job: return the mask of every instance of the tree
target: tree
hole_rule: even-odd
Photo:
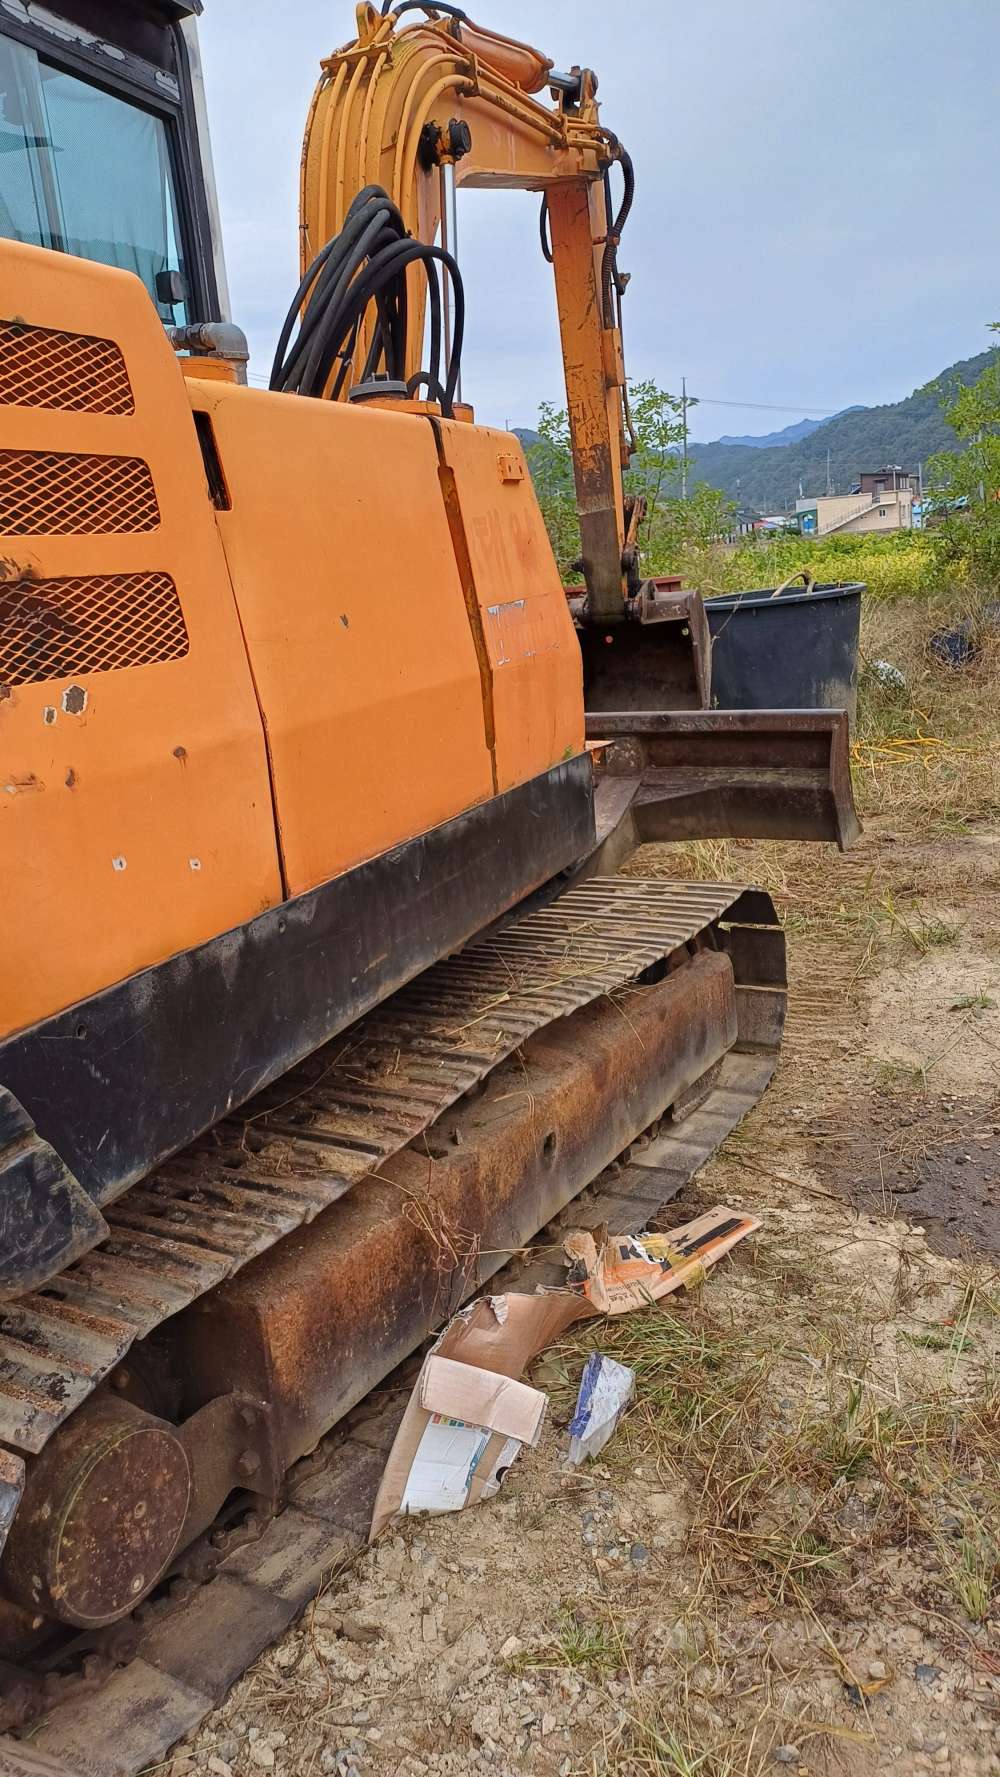
[[[649,380],[629,384],[629,401],[636,446],[624,478],[625,492],[646,497],[648,511],[639,533],[641,559],[646,573],[663,573],[682,566],[685,551],[707,545],[727,529],[735,508],[717,489],[696,483],[687,502],[679,498],[683,433],[682,401]],[[539,409],[538,441],[528,447],[527,458],[560,571],[569,578],[580,549],[568,414],[545,402]]]
[[[928,478],[932,493],[946,510],[942,530],[946,548],[953,559],[963,559],[974,572],[994,584],[1000,582],[1000,360],[995,360],[986,367],[975,382],[948,395],[943,405],[946,418],[965,448],[960,451],[938,453],[928,463]],[[993,323],[991,330],[1000,333],[1000,323]]]
[[[679,483],[681,472],[680,450],[685,439],[681,400],[660,389],[654,381],[646,380],[629,385],[629,405],[636,448],[623,482],[628,493],[646,496],[647,514],[639,539],[641,548],[647,547],[655,528],[662,501],[668,497],[668,490]]]
[[[557,562],[564,579],[579,578],[573,566],[581,552],[568,415],[550,402],[543,402],[539,409],[538,440],[525,450],[530,471]]]
[[[688,567],[691,556],[706,551],[711,545],[727,535],[733,523],[737,508],[724,492],[705,483],[694,483],[687,499],[669,498],[662,504],[658,522],[648,540],[646,569],[651,573],[682,571]]]

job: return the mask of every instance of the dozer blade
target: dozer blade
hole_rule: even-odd
[[[639,844],[707,838],[740,838],[835,842],[843,851],[861,835],[851,786],[847,713],[823,710],[641,712],[619,711],[587,714],[587,740],[595,746],[597,841],[594,866],[603,872],[612,869]]]

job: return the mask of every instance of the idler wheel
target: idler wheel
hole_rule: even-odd
[[[126,1615],[152,1589],[176,1549],[187,1515],[192,1483],[187,1453],[172,1427],[122,1399],[103,1396],[88,1402],[52,1439],[30,1468],[24,1494],[10,1532],[0,1572],[3,1591],[26,1608],[81,1628],[103,1627]]]

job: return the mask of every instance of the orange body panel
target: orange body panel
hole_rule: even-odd
[[[490,676],[498,790],[504,791],[584,749],[584,730],[581,652],[558,571],[519,441],[507,432],[443,421],[437,422],[443,455],[454,481]]]
[[[354,407],[191,382],[191,401],[210,415],[233,510],[217,514],[268,736],[283,862],[289,894],[299,893],[499,792],[525,782],[583,748],[582,674],[578,645],[540,512],[518,442],[507,434],[380,407]]]
[[[74,520],[58,535],[43,510],[58,490],[59,475],[46,476],[28,535],[4,523],[0,638],[15,646],[20,612],[41,610],[43,623],[63,625],[57,668],[27,681],[0,662],[0,905],[4,925],[0,971],[0,1036],[251,917],[280,898],[280,881],[261,723],[183,378],[146,292],[134,276],[72,258],[4,241],[0,247],[0,315],[86,339],[66,347],[56,342],[32,385],[32,372],[0,386],[0,450],[28,453],[79,453],[146,464],[156,497],[140,531],[124,507],[123,530],[74,533]],[[81,645],[71,617],[46,616],[52,578],[153,575],[162,597],[182,610],[180,656],[113,670],[75,670],[73,655]],[[95,381],[89,411],[78,409],[91,362],[117,360],[119,386],[126,372],[108,339],[116,340],[131,384],[134,411],[92,411],[107,369]],[[153,618],[143,580],[125,618],[107,621],[102,645],[119,664]],[[96,597],[84,589],[92,624]]]
[[[493,793],[479,671],[441,496],[433,431],[425,418],[191,381],[191,401],[210,413],[233,510],[217,514],[266,726],[288,893],[296,894],[443,821]]]
[[[0,247],[0,313],[19,315],[18,327],[0,327],[0,700],[0,894],[5,922],[0,1037],[20,1029],[218,934],[545,772],[583,749],[582,671],[577,639],[522,452],[514,437],[420,413],[315,401],[182,374],[142,285],[127,273],[8,243]],[[225,487],[212,502],[197,426],[209,429]]]

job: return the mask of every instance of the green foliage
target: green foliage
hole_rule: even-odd
[[[731,528],[735,517],[735,506],[722,491],[697,482],[689,491],[688,499],[673,498],[661,504],[655,523],[648,527],[643,550],[642,564],[644,573],[649,576],[679,573],[687,575],[690,563],[700,561]]]
[[[926,462],[928,487],[948,514],[939,528],[922,532],[840,535],[818,538],[754,534],[733,548],[719,544],[731,529],[735,508],[724,489],[702,480],[710,450],[732,450],[757,460],[777,455],[791,465],[793,447],[757,451],[743,446],[697,447],[697,464],[686,502],[680,499],[682,426],[680,401],[650,380],[630,385],[630,400],[638,446],[625,479],[626,490],[646,496],[648,509],[639,537],[643,572],[649,576],[678,573],[704,596],[777,585],[806,567],[819,582],[862,580],[872,598],[927,598],[957,581],[988,589],[1000,585],[1000,354],[995,350],[958,365],[894,408],[861,410],[819,429],[797,449],[805,450],[836,425],[851,439],[852,475],[865,463],[907,457],[901,432],[887,432],[880,442],[859,444],[855,425],[876,415],[891,416],[895,427],[904,408],[923,423],[934,409],[938,436],[956,436],[963,448],[937,451]],[[526,454],[563,578],[579,580],[579,536],[567,413],[546,402]]]
[[[626,492],[645,496],[647,503],[647,516],[640,535],[640,546],[645,551],[654,532],[663,502],[670,498],[681,473],[680,453],[684,434],[681,400],[660,389],[652,379],[629,385],[629,400],[633,430],[638,448],[633,453],[630,467],[623,478]]]
[[[689,501],[680,499],[683,429],[681,400],[663,390],[651,379],[629,385],[629,400],[637,446],[624,479],[625,491],[646,498],[648,512],[638,535],[644,573],[650,575],[670,572],[692,551],[702,550],[728,531],[735,510],[724,494],[702,483],[692,489]],[[550,403],[541,404],[537,430],[525,447],[529,466],[560,570],[566,579],[580,578],[576,563],[580,552],[568,415]]]
[[[1000,360],[992,358],[975,382],[945,396],[944,409],[948,422],[965,448],[960,451],[941,451],[930,460],[929,474],[932,490],[949,509],[940,531],[947,560],[965,565],[975,580],[993,587],[1000,583]],[[993,331],[1000,331],[1000,323],[993,323]]]
[[[734,549],[689,550],[678,566],[689,584],[706,596],[776,586],[806,567],[819,582],[860,581],[866,585],[869,597],[890,601],[905,598],[925,599],[944,588],[950,572],[939,538],[933,533],[907,531],[895,533],[867,533],[815,539],[754,534]]]

